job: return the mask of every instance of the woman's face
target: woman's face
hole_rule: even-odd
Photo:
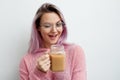
[[[43,39],[44,45],[45,47],[49,47],[53,44],[57,43],[57,42],[59,39],[62,33],[63,29],[63,23],[62,23],[60,18],[56,13],[52,12],[51,13],[47,13],[43,14],[43,17],[42,15],[40,22],[41,20],[39,30]]]

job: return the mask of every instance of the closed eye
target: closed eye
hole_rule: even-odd
[[[63,25],[63,23],[61,22],[59,22],[55,25],[58,27],[62,27]]]
[[[48,28],[51,27],[47,25],[43,27]]]
[[[50,28],[52,26],[50,24],[46,24],[42,26],[45,28]]]

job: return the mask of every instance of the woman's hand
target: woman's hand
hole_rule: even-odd
[[[40,56],[37,61],[37,67],[40,71],[47,72],[49,70],[50,66],[50,59],[48,54],[47,54]]]

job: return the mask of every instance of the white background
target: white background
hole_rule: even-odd
[[[120,80],[120,0],[0,0],[0,80],[19,80],[19,75],[18,71],[19,67],[19,63],[23,55],[26,54],[27,49],[30,36],[31,28],[32,21],[35,14],[35,13],[41,4],[48,1],[55,4],[60,8],[64,15],[67,23],[68,31],[68,40],[66,41],[78,44],[84,49],[86,57],[87,69],[87,76],[88,80]]]

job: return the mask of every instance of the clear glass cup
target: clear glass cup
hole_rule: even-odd
[[[51,48],[50,55],[51,65],[50,69],[55,72],[60,71],[64,71],[65,67],[65,55],[64,46],[62,45],[52,45]]]

